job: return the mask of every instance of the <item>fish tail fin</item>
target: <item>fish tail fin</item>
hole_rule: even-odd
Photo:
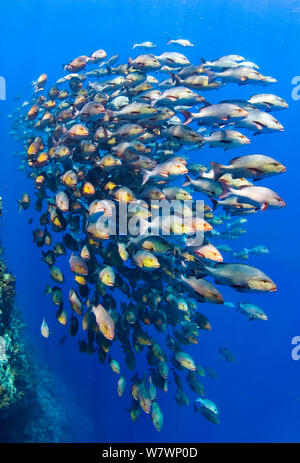
[[[214,82],[216,80],[216,76],[215,76],[214,72],[210,71],[212,70],[207,70],[206,73],[209,78],[209,83]]]
[[[141,172],[143,176],[142,186],[149,180],[151,173],[151,171],[145,169],[141,169]]]
[[[169,45],[174,41],[172,39],[168,38],[167,46],[168,45]]]
[[[22,201],[21,200],[17,200],[17,201],[19,205],[19,214],[21,212],[23,208],[22,203]]]
[[[137,45],[138,44],[133,44],[132,49],[135,49]]]
[[[205,261],[207,260],[200,257],[197,260],[197,266],[199,270],[205,273],[211,268],[213,268],[216,264],[217,263],[212,261],[208,263],[209,262]]]
[[[219,203],[216,199],[212,198],[210,198],[210,199],[212,203],[212,207],[213,205],[212,209],[215,210],[216,210],[219,205]]]
[[[182,187],[190,186],[191,184],[191,177],[190,179],[189,175],[185,175],[185,177],[186,181],[182,184]]]
[[[205,107],[211,106],[212,104],[206,100],[203,100],[202,102]]]
[[[232,190],[231,186],[226,183],[226,182],[221,180],[220,183],[222,187],[222,192],[219,197],[220,200],[225,199],[231,195],[232,191]]]
[[[186,125],[190,123],[193,119],[192,113],[188,111],[184,110],[181,111],[181,112],[185,119],[183,125]]]
[[[127,70],[131,65],[132,61],[133,61],[131,57],[129,57],[128,59]]]
[[[215,162],[211,161],[210,164],[213,170],[214,174],[214,180],[218,180],[224,173],[224,166],[222,164]]]
[[[172,79],[172,82],[176,85],[174,86],[179,86],[181,84],[181,80],[179,76],[175,74],[170,72],[171,73],[169,73]]]
[[[51,294],[52,292],[52,290],[49,284],[47,284],[44,291],[44,294]]]

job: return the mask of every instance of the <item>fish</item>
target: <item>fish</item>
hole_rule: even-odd
[[[188,171],[185,165],[179,161],[171,159],[163,163],[156,165],[151,171],[145,170],[147,169],[142,169],[143,178],[142,185],[143,185],[151,179],[159,180],[168,178],[174,176],[179,176],[184,174],[188,172]]]
[[[169,39],[167,43],[167,45],[172,45],[170,44],[177,45],[184,47],[193,47],[194,45],[189,40],[183,39],[177,39],[175,40]]]
[[[219,304],[223,304],[224,300],[222,296],[218,290],[208,281],[204,279],[192,277],[187,278],[182,275],[180,280],[190,289],[201,299],[208,302]]]
[[[221,182],[223,189],[223,191],[219,197],[219,199],[225,199],[231,196],[236,197],[238,202],[242,202],[253,205],[255,207],[264,211],[267,207],[272,208],[281,208],[286,206],[285,202],[277,193],[270,189],[265,187],[249,186],[243,186],[238,189],[234,189],[229,186],[224,182]]]
[[[188,395],[180,388],[177,388],[175,392],[175,394],[174,398],[176,402],[179,406],[188,406],[190,402],[189,399]]]
[[[173,88],[169,88],[162,93],[155,101],[155,106],[170,106],[172,107],[180,105],[193,105],[199,103],[206,102],[205,98],[200,96],[200,95],[189,88],[182,85]]]
[[[22,196],[21,200],[18,200],[19,207],[19,211],[20,213],[22,209],[27,210],[30,206],[31,202],[30,197],[28,193],[24,193]]]
[[[57,282],[63,284],[65,280],[64,276],[62,272],[57,266],[53,265],[50,268],[50,275],[53,280]]]
[[[107,54],[105,50],[101,49],[97,50],[90,55],[90,57],[89,57],[92,62],[97,63],[101,61],[107,57]]]
[[[208,399],[204,399],[200,397],[196,399],[196,402],[200,403],[202,407],[203,407],[208,410],[212,413],[216,415],[218,415],[218,409],[215,403]]]
[[[128,63],[128,65],[134,68],[145,72],[152,71],[160,69],[161,65],[160,60],[152,54],[143,54],[145,55],[140,55],[133,59],[129,58]]]
[[[107,285],[108,286],[114,286],[116,277],[113,268],[109,266],[106,266],[101,270],[99,274],[99,278],[103,284]]]
[[[110,356],[109,360],[112,371],[117,374],[120,374],[121,369],[119,363],[116,359],[112,359]]]
[[[161,410],[157,402],[155,400],[152,404],[151,418],[155,428],[157,431],[161,431],[163,424],[163,415]]]
[[[218,124],[220,125],[234,121],[237,127],[238,125],[238,121],[245,119],[249,116],[248,112],[236,105],[228,103],[221,103],[219,104],[211,105],[207,105],[200,109],[199,113],[191,113],[185,110],[181,112],[185,118],[184,125],[188,124],[189,122],[197,120],[203,124]],[[244,126],[240,125],[242,127]]]
[[[219,284],[231,286],[240,292],[273,292],[277,290],[276,284],[262,271],[250,265],[244,264],[217,263],[213,267],[204,265],[203,266],[204,271],[210,276],[214,278],[216,283]]]
[[[221,200],[220,196],[222,193],[222,184],[212,179],[204,177],[199,177],[196,179],[194,179],[188,175],[185,176],[186,180],[187,181],[183,184],[184,188],[189,186],[193,187],[195,191],[206,194],[209,196],[215,196],[220,198]],[[224,191],[224,186],[223,189]]]
[[[239,147],[250,143],[250,139],[241,133],[235,130],[229,129],[224,130],[216,131],[211,134],[211,135],[203,137],[203,141],[209,144],[210,147],[218,147],[222,148],[226,151],[230,149],[238,148]]]
[[[111,341],[112,340],[114,339],[115,331],[114,323],[111,317],[111,316],[101,304],[96,305],[98,306],[93,306],[92,308],[92,312],[94,313],[96,320],[97,325],[99,329],[105,338]]]
[[[174,358],[177,363],[183,368],[193,371],[197,370],[196,369],[195,363],[191,356],[187,353],[182,351],[179,351],[175,353]]]
[[[68,321],[67,313],[63,307],[60,307],[57,312],[56,314],[56,318],[59,323],[63,325],[67,325]]]
[[[248,100],[249,103],[253,105],[257,108],[259,109],[267,112],[277,110],[288,109],[289,105],[288,104],[284,99],[273,94],[256,94],[251,96]]]
[[[118,381],[118,386],[117,388],[118,392],[118,396],[121,397],[123,396],[125,391],[126,383],[124,376],[121,376],[119,380]]]
[[[80,316],[84,315],[83,314],[83,304],[77,292],[72,287],[69,292],[69,301],[74,312]]]
[[[204,245],[196,248],[192,247],[192,252],[198,256],[202,258],[217,262],[223,262],[223,258],[218,248],[217,248],[211,244],[206,244]]]
[[[149,251],[142,250],[144,251],[139,251],[134,255],[133,259],[135,264],[139,267],[145,270],[151,270],[156,269],[160,267],[160,265],[159,261],[156,256]]]
[[[47,324],[45,320],[45,319],[44,317],[42,322],[41,329],[41,333],[44,338],[48,338],[50,334],[48,325]]]
[[[219,354],[223,356],[224,357],[226,361],[233,363],[236,361],[234,356],[233,354],[228,348],[224,347],[220,347],[219,350]]]
[[[259,110],[250,110],[245,118],[236,122],[236,127],[250,130],[254,132],[254,135],[258,135],[264,133],[282,132],[284,129],[283,125],[273,116],[268,112],[263,111]]]
[[[267,316],[261,308],[254,304],[250,303],[245,303],[239,302],[238,307],[238,309],[241,313],[246,315],[250,321],[255,320],[268,320]]]
[[[286,167],[278,161],[268,156],[258,154],[238,157],[231,160],[228,166],[223,165],[215,162],[210,162],[214,173],[214,179],[217,180],[226,173],[230,173],[234,179],[244,177],[252,179],[256,181],[275,175],[277,175],[286,171]]]
[[[156,48],[156,46],[153,42],[149,41],[144,41],[146,42],[137,43],[133,44],[132,49],[139,48],[147,49]]]
[[[266,246],[262,245],[256,245],[249,249],[246,248],[246,250],[249,254],[250,253],[257,255],[269,254],[270,251],[269,250]]]
[[[158,56],[157,57],[157,58],[161,64],[169,66],[171,68],[186,66],[191,64],[188,59],[188,58],[183,55],[183,54],[176,52],[165,52]]]

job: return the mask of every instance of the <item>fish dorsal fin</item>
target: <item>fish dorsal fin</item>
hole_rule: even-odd
[[[237,156],[239,157],[232,158],[229,163],[231,165],[236,161],[240,159],[242,156]]]

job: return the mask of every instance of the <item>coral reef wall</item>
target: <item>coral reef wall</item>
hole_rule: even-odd
[[[2,256],[1,248],[0,265],[0,442],[83,442],[88,440],[92,427],[89,417],[75,403],[71,392],[67,390],[55,376],[39,359],[25,335],[25,326],[18,311],[15,306],[15,290],[16,282],[14,276],[8,271]],[[81,427],[80,432],[75,426],[80,415]],[[77,419],[73,420],[75,412]],[[81,432],[85,429],[85,435]]]

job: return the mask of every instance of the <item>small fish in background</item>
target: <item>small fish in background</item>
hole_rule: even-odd
[[[154,426],[157,431],[161,431],[163,424],[163,415],[161,410],[157,402],[155,400],[152,404],[152,408],[151,415],[152,421]]]
[[[24,193],[22,196],[21,200],[18,200],[19,207],[19,211],[20,213],[22,209],[27,210],[30,206],[31,202],[30,197],[28,193]]]
[[[240,260],[248,260],[248,253],[246,249],[243,250],[238,252],[233,252],[232,254],[235,259]]]
[[[215,424],[219,424],[219,414],[218,409],[215,403],[208,399],[204,399],[200,397],[196,399],[196,404],[194,404],[194,411],[196,412],[200,412],[206,419]],[[198,404],[200,404],[200,407],[198,407]]]
[[[194,43],[193,45],[189,40],[183,39],[177,39],[175,40],[169,39],[167,43],[167,45],[171,45],[171,44],[180,46],[185,47],[194,47]]]
[[[224,304],[225,305],[228,307],[233,308],[235,307],[235,304],[229,301],[225,301]]]
[[[121,397],[123,396],[125,391],[126,383],[124,376],[121,376],[119,380],[118,381],[117,392],[118,390],[118,396]]]
[[[240,312],[248,317],[249,321],[256,320],[268,320],[267,316],[261,308],[254,304],[250,303],[244,303],[240,302],[239,301],[237,310],[241,311]]]
[[[268,248],[266,246],[262,245],[256,245],[249,249],[247,249],[247,252],[250,253],[257,255],[262,255],[269,254],[270,252]]]
[[[208,366],[206,368],[205,366],[205,371],[210,378],[215,380],[218,379],[218,376],[216,372],[212,367]]]
[[[156,48],[156,46],[153,42],[149,41],[144,41],[146,42],[137,43],[133,44],[132,49],[138,48],[147,49]]]
[[[108,361],[110,362],[110,365],[113,372],[117,374],[120,374],[121,370],[119,362],[117,360],[110,357],[109,357]]]
[[[41,333],[44,338],[48,338],[50,333],[49,330],[49,328],[45,320],[45,317],[42,322],[41,329]]]
[[[219,349],[219,353],[227,362],[234,363],[236,362],[236,360],[233,354],[228,348],[224,347],[220,347]]]

